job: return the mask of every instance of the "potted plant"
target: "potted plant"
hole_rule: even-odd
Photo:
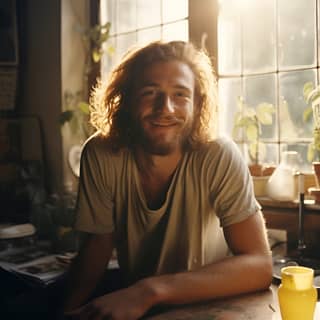
[[[248,166],[252,176],[271,175],[270,169],[263,171],[263,166],[260,162],[260,158],[265,154],[266,150],[265,146],[260,140],[261,133],[262,129],[262,125],[272,125],[273,121],[273,113],[275,113],[275,108],[272,104],[264,102],[259,104],[254,108],[249,106],[245,104],[243,97],[239,96],[237,102],[238,110],[235,115],[234,122],[233,133],[232,131],[233,140],[238,138],[241,130],[244,135],[247,141],[248,141],[249,155],[251,162]]]
[[[320,202],[320,85],[316,86],[311,82],[304,83],[303,91],[303,95],[305,100],[307,104],[307,107],[304,111],[303,115],[304,121],[309,121],[311,118],[313,121],[313,141],[309,144],[307,158],[313,165],[316,188],[309,188],[309,193],[315,196],[316,202]]]

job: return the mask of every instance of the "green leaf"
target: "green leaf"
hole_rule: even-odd
[[[86,102],[82,101],[78,103],[78,107],[84,114],[88,115],[89,113],[89,104]]]
[[[101,52],[99,48],[94,48],[92,51],[92,58],[95,63],[99,62],[101,58]]]
[[[320,92],[319,92],[313,97],[312,102],[312,104],[311,102],[312,106],[314,106],[320,104]]]
[[[102,33],[101,33],[99,41],[100,45],[101,44],[105,42],[109,39],[109,34],[108,32],[104,32]]]
[[[316,89],[314,89],[309,95],[307,99],[307,103],[311,103],[312,104],[317,100],[320,98],[320,91],[316,91]]]
[[[110,45],[109,47],[108,45],[107,52],[110,57],[111,56],[115,53],[115,48],[114,47]]]
[[[109,32],[109,31],[111,27],[111,23],[109,22],[106,23],[102,25],[101,24],[101,29],[104,30],[106,31],[104,32]]]
[[[308,161],[311,162],[313,161],[315,152],[314,144],[312,143],[310,143],[308,147],[307,156]]]
[[[303,87],[303,94],[305,101],[308,101],[308,97],[311,92],[312,91],[314,87],[312,82],[306,82]]]
[[[262,123],[260,124],[267,125],[271,125],[273,121],[273,119],[272,114],[275,113],[275,109],[273,105],[268,103],[262,103],[257,106],[257,111],[256,109],[258,121]]]
[[[260,158],[265,158],[266,152],[266,147],[264,143],[260,142],[259,143],[255,142],[249,145],[249,153],[252,159],[257,161],[256,162],[258,163]]]
[[[303,120],[304,122],[308,122],[311,118],[312,119],[313,112],[312,107],[310,107],[306,108],[303,112]]]
[[[247,117],[241,117],[243,118],[239,118],[237,123],[236,125],[240,127],[245,128],[251,125],[255,125],[255,122],[253,118]]]
[[[256,125],[252,125],[252,124],[247,127],[245,133],[246,131],[246,135],[249,141],[256,141],[258,138],[258,129]]]

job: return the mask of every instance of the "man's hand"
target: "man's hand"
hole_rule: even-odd
[[[84,304],[88,299],[103,276],[106,271],[114,246],[113,234],[93,234],[89,235],[80,250],[79,253],[73,262],[69,271],[67,288],[66,290],[63,311],[67,312],[76,308]]]
[[[136,285],[96,298],[87,304],[70,312],[64,314],[72,319],[83,320],[100,320],[104,319],[121,320],[136,320],[143,316],[152,305],[151,296],[146,287],[141,283],[137,283]]]

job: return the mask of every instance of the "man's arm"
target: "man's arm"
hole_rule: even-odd
[[[84,243],[72,264],[69,271],[66,295],[64,303],[64,311],[67,312],[83,304],[89,297],[97,285],[99,281],[107,269],[107,265],[110,259],[114,245],[113,234],[90,234]]]
[[[230,248],[235,256],[226,258],[220,261],[203,267],[195,271],[162,276],[143,280],[147,286],[151,286],[156,292],[156,303],[166,303],[173,304],[186,303],[206,299],[225,297],[247,292],[252,292],[268,288],[272,279],[272,260],[266,234],[265,225],[261,214],[255,214],[243,221],[224,228],[225,237]]]
[[[230,296],[242,293],[256,291],[269,288],[272,277],[272,261],[266,234],[263,218],[261,214],[256,214],[239,223],[226,227],[224,231],[226,239],[234,255],[223,260],[205,266],[193,271],[147,278],[139,281],[131,287],[98,298],[91,303],[75,311],[74,315],[78,316],[82,319],[99,319],[100,315],[107,315],[115,319],[138,319],[151,307],[158,304],[180,304]],[[92,316],[86,318],[88,314]],[[93,315],[99,315],[95,318]]]

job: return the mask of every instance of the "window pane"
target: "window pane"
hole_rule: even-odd
[[[299,169],[303,172],[309,172],[312,170],[312,166],[310,162],[307,159],[308,148],[309,144],[307,143],[297,143],[295,144],[281,144],[280,149],[281,149],[281,153],[285,151],[295,151],[297,152],[299,156],[298,158],[300,167]]]
[[[150,26],[159,25],[160,25],[161,21],[161,5],[160,0],[137,0],[137,29],[142,28]]]
[[[101,74],[102,80],[104,80],[108,74],[112,67],[115,63],[116,59],[117,59],[116,54],[111,54],[111,55],[106,53],[106,54],[103,55],[101,61]],[[116,48],[116,38],[114,37],[110,37],[108,41],[108,45],[110,45],[114,48]]]
[[[272,165],[276,165],[278,162],[279,161],[278,156],[278,144],[276,144],[264,143],[264,152],[261,152],[259,158],[260,162],[265,164]]]
[[[275,74],[271,74],[267,75],[255,76],[244,77],[244,100],[247,105],[255,109],[261,103],[269,103],[276,107],[276,79]],[[262,139],[266,138],[271,139],[275,139],[277,130],[276,114],[272,115],[273,120],[272,125],[261,125],[261,132],[260,136]]]
[[[303,122],[303,111],[305,108],[306,104],[303,97],[303,86],[305,82],[310,81],[314,82],[316,78],[316,74],[315,70],[306,70],[304,71],[290,72],[280,73],[279,80],[280,97],[283,97],[279,106],[279,121],[281,125],[280,130],[280,140],[287,140],[289,141],[303,139],[311,137],[311,124]]]
[[[287,0],[278,0],[279,28],[279,42],[278,46],[279,50],[279,68],[282,70],[296,68],[300,66],[315,66],[316,60],[315,42],[316,38],[316,0],[310,0],[306,1],[298,0],[291,0],[289,5]]]
[[[249,74],[276,70],[276,56],[275,45],[276,41],[275,14],[275,0],[260,0],[258,1],[250,1],[250,5],[244,10],[242,19],[243,23],[243,30],[242,34],[243,40],[243,71],[245,74]]]
[[[115,34],[117,30],[116,29],[116,24],[117,26],[116,19],[116,15],[117,5],[116,7],[117,0],[101,0],[101,5],[100,3],[101,9],[100,11],[101,15],[101,23],[103,24],[107,22],[110,22],[111,24],[110,34]]]
[[[132,47],[136,45],[136,34],[135,32],[127,34],[118,36],[116,39],[116,44],[115,51],[113,59],[113,65],[114,65],[118,64],[121,60],[124,54]]]
[[[233,6],[229,2],[221,4],[218,21],[218,43],[219,53],[218,66],[220,75],[241,75],[241,36],[240,17],[237,10],[232,10]]]
[[[136,9],[137,7],[136,0],[118,0],[117,2],[116,0],[117,8],[117,33],[119,33],[131,31],[136,29]]]
[[[163,26],[163,39],[169,41],[175,40],[179,40],[188,41],[188,24],[187,20],[183,20],[185,21],[181,21],[174,23],[168,24]]]
[[[182,19],[188,17],[188,1],[186,0],[162,0],[162,22],[165,23]]]
[[[147,44],[148,42],[157,40],[161,39],[161,28],[159,27],[154,27],[156,28],[151,28],[138,31],[137,34],[137,40],[139,44],[144,45],[142,44]]]
[[[241,83],[240,78],[230,78],[226,79],[220,79],[218,83],[219,85],[219,132],[223,135],[231,136],[233,128],[235,112],[239,111],[238,110],[237,103],[237,99],[241,94]],[[238,140],[242,140],[240,136]]]
[[[278,164],[279,160],[278,151],[278,144],[272,143],[274,144],[264,143],[260,143],[259,154],[258,158],[259,162],[259,163],[267,165],[274,165]],[[243,143],[238,143],[239,148],[244,158],[247,163],[253,163],[254,160],[250,158],[248,147],[248,145]]]

